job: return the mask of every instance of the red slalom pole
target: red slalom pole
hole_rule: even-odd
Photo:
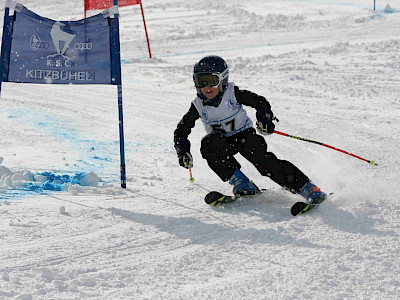
[[[148,35],[147,30],[145,19],[143,8],[142,2],[140,0],[140,5],[142,16],[145,32],[148,48],[149,56],[149,58],[152,58],[152,56],[151,52],[149,39]]]
[[[375,161],[371,161],[358,156],[348,152],[334,147],[320,142],[307,139],[290,135],[286,133],[280,132],[275,130],[274,133],[291,138],[292,138],[308,142],[316,144],[332,149],[343,153],[359,159],[369,163],[371,166],[378,165]]]

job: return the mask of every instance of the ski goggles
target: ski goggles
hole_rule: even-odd
[[[223,74],[211,73],[202,73],[194,76],[194,82],[196,87],[198,88],[202,88],[208,85],[208,86],[213,87],[217,87],[224,78],[223,79]]]

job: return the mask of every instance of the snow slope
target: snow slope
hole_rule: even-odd
[[[147,0],[143,4],[154,58],[149,60],[139,5],[120,9],[123,86],[128,189],[119,188],[119,161],[117,93],[115,87],[17,84],[3,83],[0,104],[0,299],[370,299],[399,299],[400,291],[400,205],[399,201],[400,79],[400,0],[377,1],[377,11],[372,11],[373,1],[272,0],[220,1]],[[202,199],[209,190],[231,193],[230,184],[221,182],[201,158],[199,147],[204,132],[200,120],[191,134],[195,184],[188,183],[188,171],[179,167],[172,141],[174,129],[195,95],[191,75],[193,64],[208,53],[225,57],[231,71],[230,78],[238,86],[266,96],[279,120],[277,130],[325,143],[377,162],[376,166],[320,146],[276,135],[266,137],[270,150],[279,157],[292,161],[325,191],[335,193],[323,206],[307,215],[295,218],[290,215],[290,206],[299,199],[258,174],[255,168],[239,157],[243,170],[259,186],[269,190],[265,195],[223,208],[209,208]],[[83,1],[42,0],[21,2],[36,13],[56,20],[77,20],[83,17]],[[68,184],[67,188],[59,192],[38,188],[31,192],[21,187],[42,172],[58,175],[90,174],[101,178],[84,186]],[[384,12],[387,3],[393,10]],[[254,110],[247,109],[254,120]]]

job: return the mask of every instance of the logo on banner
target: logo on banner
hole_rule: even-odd
[[[47,49],[49,48],[49,44],[46,42],[41,41],[41,39],[39,35],[35,33],[35,34],[32,35],[30,39],[30,45],[31,49],[35,51],[41,48],[43,49]]]
[[[40,44],[41,40],[39,35],[35,34],[34,33],[31,37],[30,42],[30,47],[35,51],[39,49],[40,48]]]
[[[74,45],[74,49],[82,51],[87,50],[91,50],[93,46],[93,45],[90,40],[89,38],[89,41],[84,43],[75,43]]]
[[[50,34],[57,53],[56,54],[47,56],[47,66],[52,67],[72,67],[74,64],[70,57],[64,55],[68,49],[73,39],[75,38],[76,34],[69,33],[61,29],[66,25],[58,21],[57,21],[52,27]]]
[[[63,55],[69,47],[70,44],[76,35],[68,33],[69,32],[62,31],[61,27],[63,27],[67,25],[60,23],[62,22],[57,21],[53,26],[50,32],[50,35],[52,39],[58,54]]]
[[[52,67],[72,67],[75,65],[71,57],[67,56],[65,53],[70,47],[72,42],[76,35],[77,34],[67,32],[61,29],[67,25],[57,21],[53,26],[50,32],[51,37],[57,53],[56,54],[47,56],[47,66]],[[89,38],[89,41],[80,43],[75,43],[72,47],[76,50],[84,51],[86,50],[90,50],[94,47]],[[39,40],[39,49],[40,47],[40,37],[36,34],[34,34],[31,39],[31,46],[33,50],[32,43],[34,43],[34,47],[37,48],[38,38]]]

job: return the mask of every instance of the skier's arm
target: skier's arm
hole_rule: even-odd
[[[273,117],[273,113],[272,113],[270,104],[266,99],[265,97],[256,94],[250,91],[246,90],[241,90],[236,86],[234,87],[235,91],[235,96],[238,102],[238,103],[255,108],[257,112],[257,118],[258,120],[258,115],[263,116],[266,114],[270,114],[271,116],[271,120]]]
[[[197,110],[192,103],[187,113],[183,117],[179,123],[178,122],[177,128],[174,132],[174,146],[177,152],[178,156],[180,156],[186,153],[190,153],[190,141],[187,139],[191,132],[191,130],[195,125],[195,121],[200,117]]]
[[[265,97],[256,94],[250,91],[245,90],[241,90],[235,85],[235,96],[238,102],[238,103],[252,107],[256,109],[257,129],[260,133],[265,134],[269,134],[274,132],[275,126],[272,121],[274,116],[269,103]]]

